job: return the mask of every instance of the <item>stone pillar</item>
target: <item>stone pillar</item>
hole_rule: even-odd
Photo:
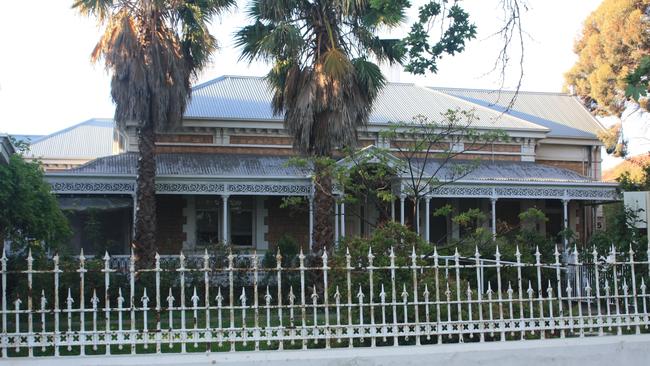
[[[335,234],[334,232],[335,240],[335,246],[338,247],[339,243],[339,220],[340,222],[339,213],[339,204],[335,199],[334,216],[334,226]]]
[[[567,250],[568,248],[568,239],[566,236],[566,232],[569,226],[568,207],[569,203],[569,199],[564,198],[566,199],[562,199],[563,207],[563,228],[565,231],[565,235],[563,243],[564,243],[564,248],[562,249]]]
[[[430,203],[431,197],[429,196],[425,196],[425,240],[426,242],[430,242]]]
[[[228,203],[229,195],[221,195],[223,203],[222,208],[222,239],[224,244],[227,244],[229,241],[229,232],[228,228],[229,218],[229,214]]]
[[[419,198],[416,197],[415,204],[414,202],[415,208],[415,226],[416,232],[419,236],[421,235],[420,220],[420,202]]]
[[[343,239],[346,235],[345,228],[345,204],[343,201],[341,204],[340,213],[340,217],[341,221],[340,228],[341,236]]]
[[[403,226],[405,223],[405,200],[406,196],[404,195],[400,195],[400,222]]]
[[[313,252],[314,236],[314,198],[311,194],[308,198],[309,200],[309,246]]]
[[[496,197],[492,197],[491,199],[490,197],[491,207],[491,227],[492,231],[493,241],[496,240],[496,203],[498,199]]]
[[[136,225],[137,205],[137,196],[134,192],[134,194],[132,194],[133,204],[132,223],[131,233],[132,237],[132,241],[135,240],[135,229]]]

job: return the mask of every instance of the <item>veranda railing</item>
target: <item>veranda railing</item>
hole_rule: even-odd
[[[128,271],[119,271],[111,266],[111,257],[107,254],[100,260],[90,261],[81,254],[74,263],[62,263],[58,255],[36,266],[31,254],[22,262],[1,257],[2,301],[1,357],[25,356],[256,350],[267,349],[398,346],[450,342],[477,342],[522,339],[649,332],[650,319],[646,283],[650,266],[648,259],[637,258],[631,249],[625,257],[611,251],[607,264],[599,261],[598,253],[593,252],[594,281],[582,282],[582,276],[571,276],[557,250],[550,256],[555,260],[544,264],[541,253],[535,250],[533,263],[522,262],[518,248],[513,261],[504,261],[497,247],[493,260],[487,261],[476,251],[473,262],[463,261],[457,251],[451,260],[442,260],[437,252],[426,258],[417,253],[391,250],[384,253],[370,251],[357,259],[348,253],[329,258],[327,252],[317,257],[300,254],[292,263],[278,253],[271,262],[261,264],[258,255],[240,259],[231,253],[222,258],[205,254],[201,265],[187,266],[185,255],[179,254],[176,262],[163,265],[158,254],[152,268],[136,269],[134,256],[130,256]],[[584,266],[575,254],[572,265],[579,270]]]

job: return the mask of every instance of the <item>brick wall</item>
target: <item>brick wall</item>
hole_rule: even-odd
[[[391,141],[390,143],[390,147],[392,148],[396,148],[400,147],[405,149],[413,145],[413,142],[409,141]],[[449,149],[449,143],[444,142],[440,142],[440,143],[433,144],[431,148],[433,150],[445,150]]]
[[[199,135],[177,134],[156,134],[156,142],[177,143],[202,143],[204,144],[209,143],[209,144],[213,143],[213,135]]]
[[[156,239],[160,254],[178,254],[182,248],[182,244],[185,239],[185,234],[183,231],[183,226],[186,222],[186,218],[182,215],[185,201],[181,195],[156,195],[156,206],[157,222]]]
[[[292,145],[292,139],[289,137],[265,136],[240,136],[232,135],[229,137],[231,145],[232,144],[261,145]]]
[[[156,153],[215,153],[238,154],[270,155],[275,156],[293,156],[298,154],[290,148],[256,147],[237,146],[196,146],[187,145],[183,146],[156,146]]]
[[[521,145],[503,144],[493,144],[495,145],[487,144],[477,143],[475,147],[470,144],[465,144],[465,149],[473,151],[498,152],[521,153]]]
[[[275,251],[278,240],[284,235],[288,234],[300,244],[302,245],[304,250],[308,250],[309,240],[309,216],[307,210],[300,210],[293,208],[280,208],[282,197],[269,197],[265,202],[268,213],[265,223],[268,225],[268,232],[266,238],[269,244],[269,250]]]
[[[548,165],[560,168],[571,170],[583,175],[587,175],[588,170],[588,166],[582,162],[578,161],[567,161],[545,160],[537,160],[536,163],[541,164]]]

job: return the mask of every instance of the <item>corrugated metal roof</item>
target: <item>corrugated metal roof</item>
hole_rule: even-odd
[[[586,110],[574,96],[562,93],[549,93],[520,91],[517,95],[515,102],[508,114],[548,128],[550,137],[596,138],[597,133],[603,129],[602,125]],[[514,96],[514,91],[504,91],[452,88],[430,88],[443,93],[461,98],[469,102],[487,107],[499,112],[503,112]]]
[[[94,158],[113,154],[113,142],[114,124],[112,120],[108,119],[91,119],[43,137],[30,144],[30,148],[29,157],[44,158]]]
[[[430,175],[437,173],[436,177],[442,181],[456,180],[465,181],[497,181],[520,182],[547,182],[570,183],[584,183],[595,182],[590,178],[579,174],[571,170],[535,163],[516,161],[518,162],[502,161],[488,162],[482,161],[478,164],[472,161],[464,161],[460,160],[448,162],[441,167],[441,160],[432,159],[428,159],[425,166],[423,159],[418,162],[420,170],[424,164],[424,172]]]
[[[165,153],[156,155],[157,167],[157,176],[163,177],[184,176],[203,176],[207,178],[250,177],[304,177],[308,175],[310,169],[287,165],[290,157],[235,154],[201,154],[179,153]],[[461,180],[507,181],[518,182],[562,182],[587,183],[593,180],[569,170],[528,162],[482,162],[478,166],[474,166],[472,171]],[[117,155],[102,157],[75,168],[57,173],[62,174],[81,175],[85,174],[106,176],[117,175],[136,175],[137,153],[124,153]],[[455,161],[448,163],[440,169],[440,160],[429,159],[425,167],[425,171],[430,174],[437,172],[437,177],[441,180],[449,179],[459,164],[471,164],[471,161]]]
[[[11,136],[19,142],[24,142],[30,144],[31,144],[37,141],[46,136],[47,135],[18,135],[12,134]]]
[[[388,83],[382,90],[373,108],[369,123],[384,124],[391,122],[408,122],[418,115],[423,115],[432,120],[451,109],[474,110],[477,118],[472,125],[476,128],[520,129],[546,131],[546,127],[508,115],[504,115],[489,108],[468,102],[462,99],[412,84]],[[194,87],[192,97],[185,114],[185,118],[193,118],[223,120],[234,120],[281,121],[283,116],[274,116],[271,109],[272,91],[263,77],[224,76]]]
[[[157,176],[195,176],[218,177],[293,177],[306,175],[304,170],[295,166],[288,166],[289,157],[234,154],[204,154],[182,153],[161,153],[156,156]],[[99,158],[83,165],[63,172],[77,175],[82,174],[113,175],[136,175],[138,154],[133,152]]]

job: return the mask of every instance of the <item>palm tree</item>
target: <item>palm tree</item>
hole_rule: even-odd
[[[294,149],[315,158],[315,197],[316,221],[314,239],[316,249],[326,249],[333,241],[332,219],[333,199],[331,192],[331,179],[326,173],[327,165],[320,157],[331,157],[335,149],[356,145],[358,128],[366,125],[375,99],[386,81],[375,61],[400,62],[404,53],[400,41],[381,39],[375,34],[382,27],[389,28],[401,24],[408,1],[397,1],[384,3],[364,1],[253,0],[248,11],[254,23],[239,30],[236,36],[238,46],[242,48],[241,58],[251,61],[258,59],[270,62],[273,66],[267,77],[274,93],[272,104],[275,115],[284,115],[284,126],[293,137]]]
[[[206,29],[213,17],[235,6],[235,0],[74,0],[73,7],[83,15],[96,17],[100,26],[104,26],[103,33],[90,56],[93,63],[103,59],[107,70],[112,73],[111,94],[116,106],[115,120],[119,128],[124,128],[127,122],[137,123],[139,157],[137,166],[135,235],[133,243],[139,265],[150,263],[156,250],[155,157],[155,132],[161,130],[169,130],[179,127],[191,90],[191,81],[207,63],[211,54],[217,47],[216,39]]]

